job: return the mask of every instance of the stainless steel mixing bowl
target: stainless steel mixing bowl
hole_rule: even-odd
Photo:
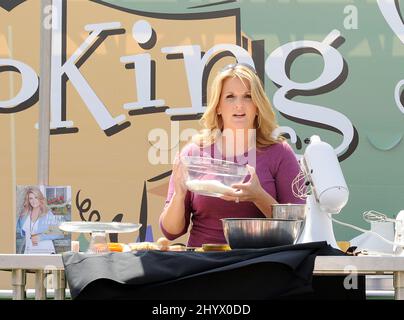
[[[279,219],[267,218],[226,218],[222,220],[225,238],[232,249],[251,248],[261,248],[277,246],[294,244],[298,238],[303,228],[304,220]]]
[[[274,219],[284,219],[301,220],[305,220],[306,216],[306,213],[307,209],[305,204],[273,204],[272,207],[272,214]]]

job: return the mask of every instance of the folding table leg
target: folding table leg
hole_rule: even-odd
[[[51,273],[53,273],[54,281],[53,288],[54,286],[55,297],[54,295],[55,300],[64,300],[65,298],[65,293],[66,283],[64,270],[56,270]]]
[[[46,291],[44,282],[46,277],[46,276],[43,270],[37,270],[35,273],[35,299],[38,300],[45,300],[46,298]]]
[[[13,269],[12,272],[12,278],[13,296],[13,300],[23,300],[25,299],[25,295],[26,275],[26,271],[23,269]]]

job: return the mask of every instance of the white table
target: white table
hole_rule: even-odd
[[[0,270],[13,272],[12,273],[13,300],[23,300],[25,297],[26,273],[35,272],[35,299],[40,300],[46,299],[46,289],[44,284],[47,274],[53,274],[53,280],[54,296],[56,300],[64,300],[65,296],[66,282],[64,268],[61,255],[51,254],[30,255],[20,254],[0,254]]]
[[[341,275],[346,274],[347,276],[356,274],[367,275],[380,275],[393,274],[393,279],[394,295],[396,300],[404,300],[404,257],[400,256],[376,255],[374,256],[371,255],[367,256],[318,256],[315,261],[314,274],[319,275]]]
[[[59,299],[63,300],[65,296],[66,283],[63,264],[61,255],[33,255],[11,254],[0,254],[0,270],[8,271],[12,271],[13,299],[20,300],[25,298],[26,272],[35,272],[36,277],[35,294],[36,299],[45,299],[44,280],[45,275],[52,273],[54,278],[55,299]],[[315,261],[314,274],[319,275],[345,275],[349,276],[360,275],[370,275],[393,274],[393,283],[395,294],[395,299],[400,300],[404,300],[404,257],[382,256],[318,256]]]

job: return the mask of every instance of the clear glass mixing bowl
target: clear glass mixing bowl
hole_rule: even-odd
[[[243,183],[248,173],[247,166],[224,160],[204,157],[188,156],[183,156],[181,160],[185,168],[185,184],[190,191],[203,195],[219,197],[227,191],[235,191],[235,189],[231,187],[234,184]]]

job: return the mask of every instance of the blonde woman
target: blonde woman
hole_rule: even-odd
[[[63,238],[63,233],[52,231],[50,227],[57,227],[58,222],[52,212],[48,209],[45,198],[39,188],[35,186],[29,186],[26,190],[22,212],[20,214],[17,223],[17,237],[21,237],[25,238],[25,248],[19,253],[55,253],[55,248],[52,240],[61,239]]]
[[[184,183],[182,164],[177,157],[174,163],[165,207],[160,217],[160,226],[165,236],[172,240],[186,233],[192,220],[188,246],[198,247],[205,243],[226,243],[220,219],[243,217],[260,218],[272,216],[271,204],[280,203],[304,203],[304,201],[294,197],[291,186],[293,180],[299,172],[298,162],[293,151],[284,139],[273,137],[271,132],[278,127],[271,104],[255,71],[249,66],[242,64],[227,65],[217,74],[212,84],[209,103],[201,120],[204,129],[194,137],[192,143],[182,149],[180,155],[194,155],[224,159],[247,165],[250,174],[247,182],[233,186],[238,192],[228,192],[220,198],[205,196],[188,191]]]

